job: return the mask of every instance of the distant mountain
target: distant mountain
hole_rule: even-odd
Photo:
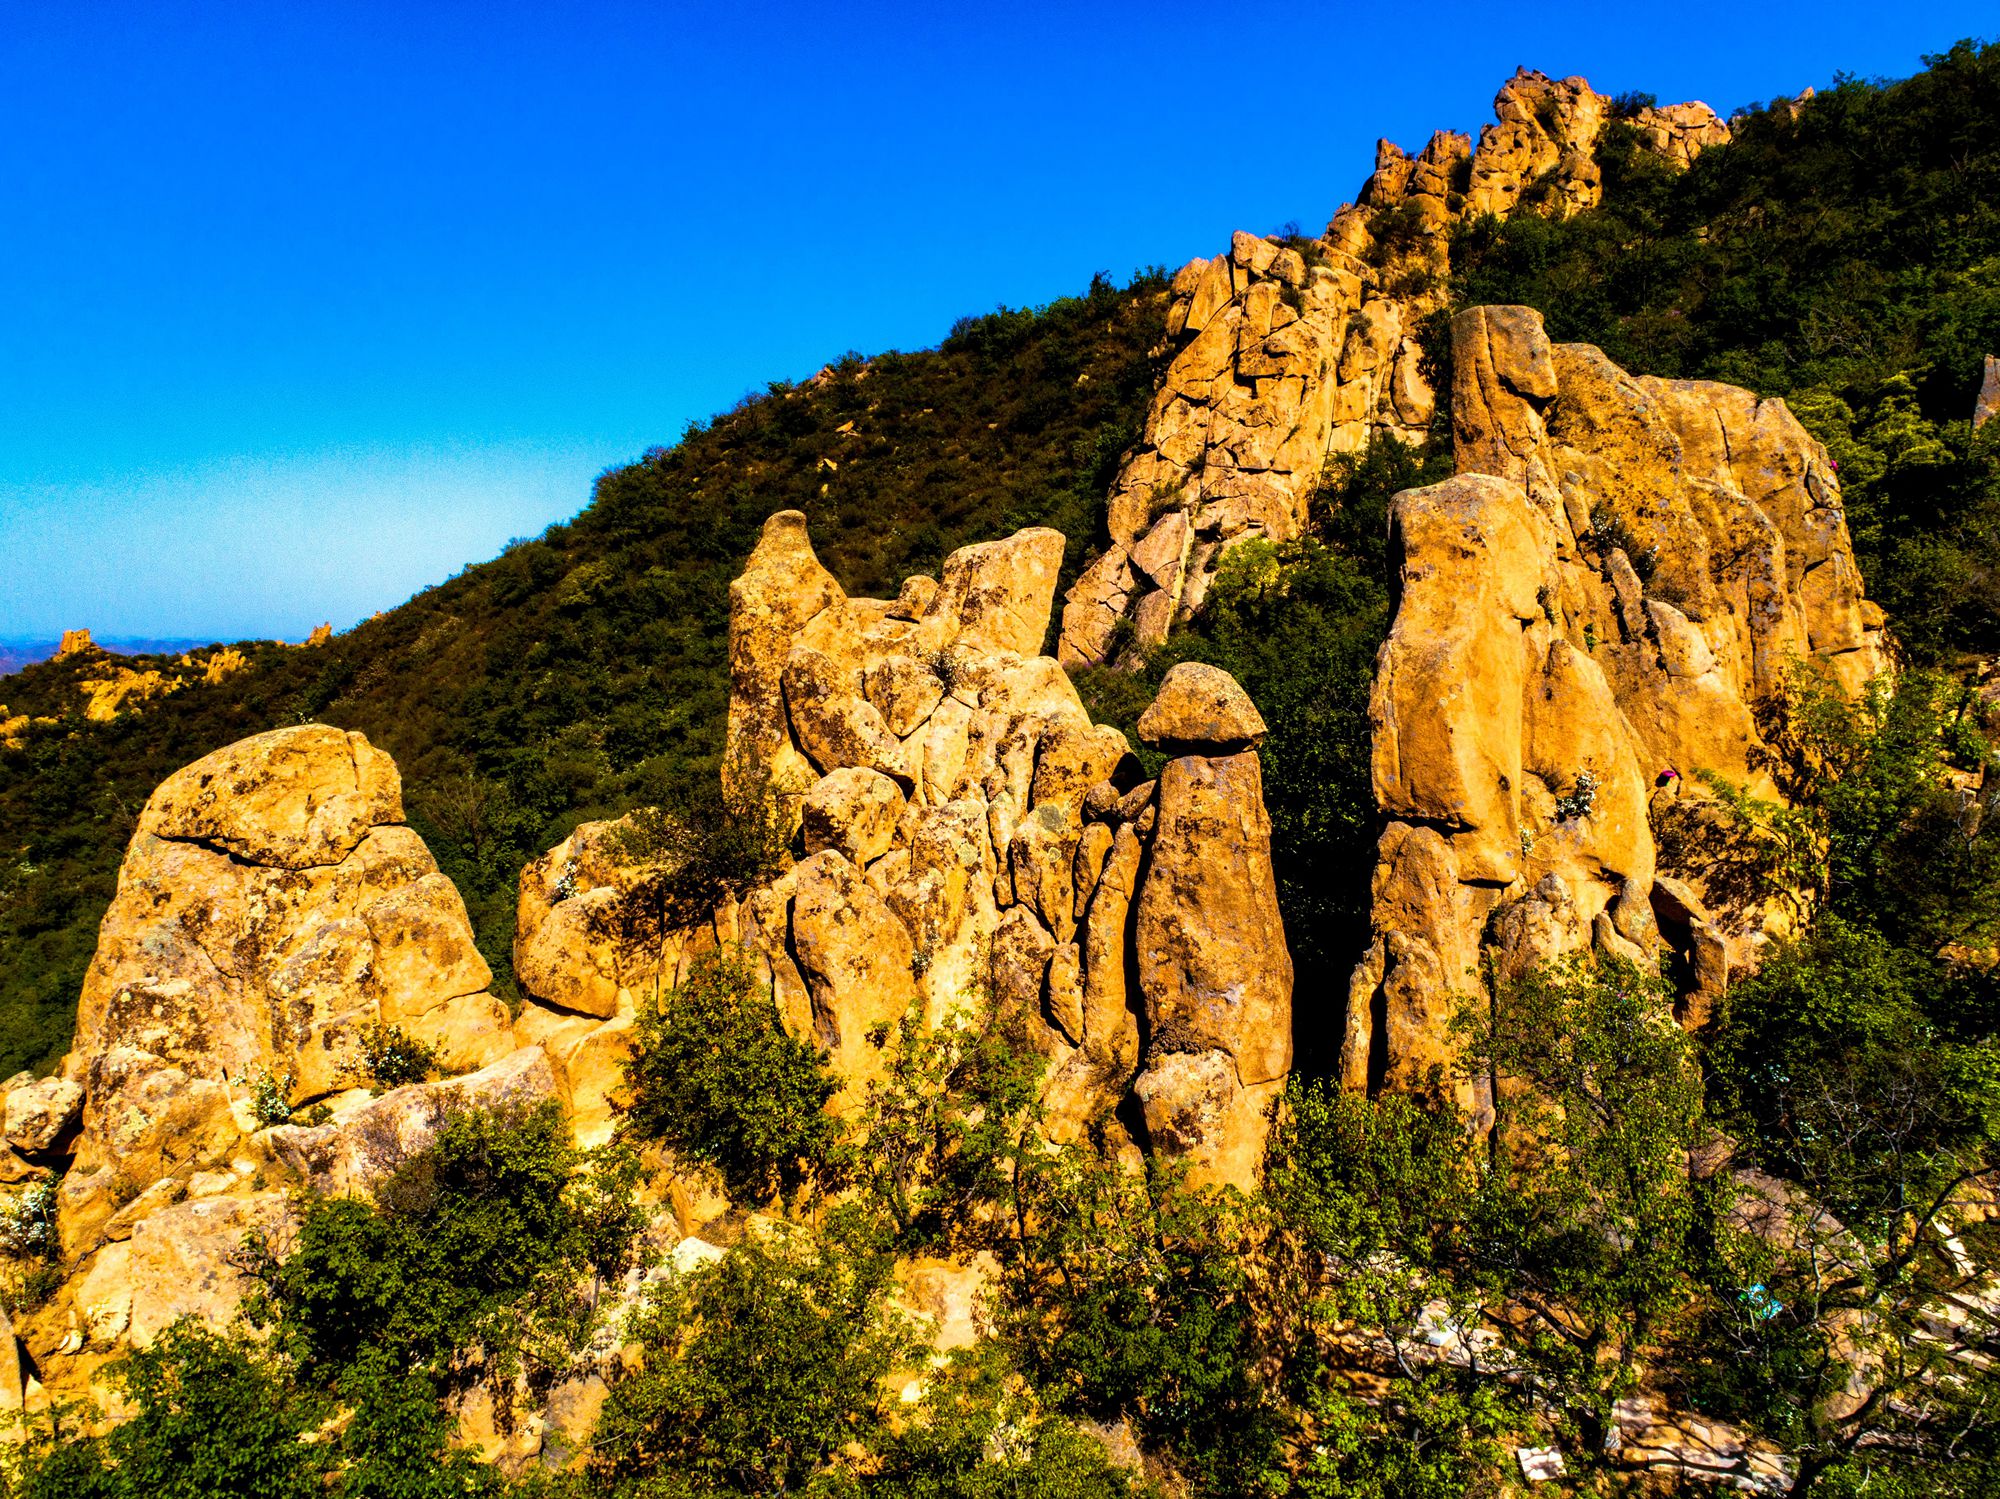
[[[60,644],[60,637],[0,636],[0,678],[12,674],[27,666],[53,658]],[[95,642],[108,652],[121,655],[175,655],[207,646],[213,642],[191,638],[171,637],[110,637]]]

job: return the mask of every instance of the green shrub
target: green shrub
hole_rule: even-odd
[[[1112,1464],[1104,1447],[1071,1422],[1042,1410],[992,1344],[955,1352],[944,1366],[926,1374],[922,1402],[903,1412],[864,1487],[872,1499],[1108,1499],[1127,1499],[1136,1488],[1130,1475]]]
[[[386,1367],[443,1376],[459,1372],[458,1354],[477,1343],[491,1360],[517,1358],[535,1337],[570,1318],[572,1289],[581,1276],[618,1269],[637,1225],[629,1201],[637,1166],[614,1157],[586,1159],[574,1147],[560,1106],[552,1101],[523,1112],[457,1111],[447,1116],[429,1148],[411,1157],[367,1201],[359,1198],[306,1199],[293,1248],[282,1261],[261,1245],[252,1247],[263,1290],[253,1310],[260,1321],[275,1322],[279,1343],[310,1377],[341,1377],[373,1357],[387,1360]]]
[[[115,1376],[130,1407],[130,1417],[101,1437],[87,1437],[58,1417],[31,1423],[11,1492],[18,1499],[322,1499],[325,1452],[301,1440],[329,1412],[324,1402],[304,1396],[240,1334],[219,1334],[185,1318],[166,1329],[149,1348],[129,1354]]]
[[[1255,1495],[1281,1489],[1283,1413],[1261,1370],[1264,1351],[1252,1267],[1258,1216],[1253,1205],[1232,1196],[1186,1189],[1170,1173],[1150,1180],[1080,1150],[1025,1157],[1020,1168],[1021,1235],[1003,1269],[1000,1330],[1020,1368],[1056,1407],[1103,1420],[1129,1419],[1143,1439],[1169,1456],[1197,1495]]]
[[[272,1126],[284,1124],[292,1119],[292,1111],[289,1100],[293,1079],[289,1074],[281,1078],[274,1075],[267,1069],[261,1069],[252,1080],[251,1112],[260,1126]]]
[[[361,1026],[359,1036],[362,1064],[375,1093],[425,1081],[439,1070],[440,1061],[437,1049],[414,1038],[400,1027],[377,1021]]]
[[[911,1353],[908,1337],[884,1307],[891,1262],[880,1252],[799,1229],[772,1229],[716,1261],[656,1285],[627,1330],[646,1349],[642,1368],[613,1387],[596,1430],[592,1461],[593,1474],[608,1494],[647,1496],[835,1492],[847,1445],[879,1446],[887,1433],[885,1376]]]
[[[630,1138],[661,1142],[687,1159],[716,1167],[732,1196],[760,1202],[791,1193],[837,1169],[839,1130],[825,1109],[839,1085],[816,1047],[787,1035],[779,1025],[774,1002],[740,952],[716,950],[698,956],[677,988],[638,1013],[636,1048],[625,1069],[631,1099],[623,1126]]]
[[[35,1182],[25,1188],[0,1215],[0,1249],[16,1257],[49,1260],[60,1254],[60,1238],[57,1222],[59,1202],[55,1181]]]
[[[902,1252],[943,1251],[998,1231],[983,1219],[1009,1196],[1015,1168],[1024,1150],[1033,1148],[1042,1059],[1008,1044],[990,1015],[978,1024],[961,1011],[934,1028],[925,1027],[920,1001],[898,1023],[882,1078],[870,1085],[851,1155],[853,1181],[893,1226],[894,1244]]]

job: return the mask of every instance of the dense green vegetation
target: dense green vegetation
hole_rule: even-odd
[[[1139,433],[1165,310],[1164,280],[1151,272],[1120,288],[1100,278],[1080,297],[962,320],[936,350],[843,358],[809,383],[775,385],[633,464],[603,474],[584,512],[314,649],[247,646],[252,669],[215,686],[191,686],[106,725],[83,722],[75,682],[103,671],[96,657],[42,663],[0,682],[9,713],[60,718],[0,757],[0,1073],[53,1062],[66,1047],[82,977],[137,813],[161,778],[203,754],[254,732],[310,720],[361,730],[399,761],[410,818],[465,898],[499,993],[509,994],[517,873],[580,821],[675,798],[714,776],[726,702],[727,588],[769,513],[792,506],[808,512],[820,557],[852,592],[893,594],[906,574],[933,570],[952,548],[1042,523],[1065,531],[1071,571],[1101,542],[1103,500],[1120,455]],[[133,667],[171,666],[166,659],[130,658]]]

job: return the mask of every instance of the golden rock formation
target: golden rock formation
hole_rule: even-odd
[[[1284,244],[1239,231],[1225,255],[1184,266],[1175,278],[1167,328],[1175,356],[1153,399],[1143,436],[1120,472],[1109,501],[1110,548],[1089,567],[1067,595],[1059,654],[1065,664],[1088,664],[1156,644],[1197,608],[1228,546],[1246,536],[1281,541],[1299,534],[1309,495],[1330,455],[1360,451],[1373,436],[1418,440],[1433,421],[1436,399],[1424,373],[1421,325],[1443,302],[1451,228],[1482,216],[1528,212],[1564,216],[1595,205],[1602,190],[1592,150],[1613,114],[1612,102],[1579,79],[1554,80],[1524,70],[1502,86],[1477,148],[1463,135],[1440,131],[1415,158],[1385,140],[1358,203],[1342,206],[1318,240]],[[1626,120],[1645,147],[1684,167],[1705,147],[1728,140],[1728,127],[1703,104],[1641,109]]]
[[[1401,598],[1372,692],[1374,794],[1385,821],[1374,878],[1373,942],[1351,981],[1343,1073],[1350,1086],[1420,1087],[1430,1066],[1451,1060],[1447,1023],[1456,1001],[1480,989],[1486,959],[1505,975],[1562,952],[1591,947],[1649,964],[1672,947],[1697,979],[1688,1003],[1697,1015],[1761,943],[1770,911],[1717,900],[1700,869],[1660,870],[1654,821],[1682,797],[1699,798],[1698,771],[1774,796],[1763,722],[1779,712],[1788,663],[1813,660],[1851,693],[1886,668],[1881,611],[1863,598],[1831,461],[1782,404],[1723,384],[1630,377],[1589,346],[1551,346],[1531,308],[1472,308],[1453,321],[1456,478],[1395,497],[1390,544],[1401,569]]]

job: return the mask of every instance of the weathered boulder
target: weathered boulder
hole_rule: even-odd
[[[1143,743],[1169,754],[1230,754],[1257,746],[1266,734],[1265,723],[1246,693],[1228,672],[1200,662],[1182,662],[1169,669],[1156,696],[1138,721],[1137,730]]]
[[[1831,461],[1782,404],[1722,385],[1631,377],[1589,346],[1551,346],[1531,308],[1472,308],[1453,320],[1455,478],[1394,497],[1389,536],[1402,581],[1396,618],[1379,660],[1371,703],[1375,799],[1385,819],[1374,876],[1371,944],[1351,978],[1341,1073],[1350,1086],[1418,1088],[1452,1059],[1451,1012],[1482,989],[1485,958],[1504,979],[1558,953],[1590,948],[1651,967],[1671,948],[1693,981],[1680,1006],[1684,1022],[1697,1024],[1727,982],[1733,946],[1750,946],[1780,913],[1768,904],[1705,900],[1706,868],[1660,870],[1655,816],[1706,796],[1694,773],[1708,770],[1762,795],[1778,795],[1753,703],[1778,711],[1787,672],[1808,661],[1853,690],[1886,668],[1879,611],[1863,599]],[[1461,1102],[1477,1110],[1489,1103],[1477,1087],[1460,1086]]]
[[[308,1188],[326,1195],[368,1195],[412,1156],[429,1147],[451,1110],[471,1108],[494,1110],[525,1109],[558,1096],[557,1078],[547,1052],[540,1046],[524,1046],[478,1072],[460,1078],[406,1085],[350,1105],[324,1125],[286,1124],[261,1132],[257,1144],[274,1165]]]
[[[812,552],[802,511],[781,511],[769,517],[744,572],[730,585],[730,691],[724,776],[732,793],[761,792],[767,784],[786,791],[803,789],[798,783],[811,780],[790,744],[781,682],[788,651],[804,627],[826,610],[844,603],[844,592]]]
[[[61,1076],[51,1076],[12,1089],[6,1094],[4,1106],[4,1131],[7,1143],[17,1150],[33,1154],[48,1151],[58,1143],[79,1120],[85,1092],[79,1083]]]
[[[857,866],[867,864],[889,850],[907,802],[902,788],[888,776],[861,766],[844,766],[823,777],[806,795],[803,805],[803,833],[806,852],[812,854],[828,848],[838,850]]]
[[[81,1126],[61,1191],[67,1252],[86,1253],[118,1207],[162,1180],[217,1165],[257,1126],[250,1099],[261,1088],[297,1106],[362,1082],[359,1037],[368,1024],[394,1025],[442,1048],[449,1066],[475,1067],[513,1049],[505,1008],[486,991],[491,972],[477,951],[462,901],[413,831],[401,825],[400,785],[394,764],[358,734],[310,725],[258,735],[206,757],[165,780],[141,815],[83,987],[75,1043],[50,1098],[72,1086],[82,1093]]]
[[[152,795],[138,821],[141,835],[220,849],[252,864],[292,870],[340,863],[374,827],[403,822],[399,777],[393,762],[360,735],[320,724],[258,734],[211,754],[169,777]]]

